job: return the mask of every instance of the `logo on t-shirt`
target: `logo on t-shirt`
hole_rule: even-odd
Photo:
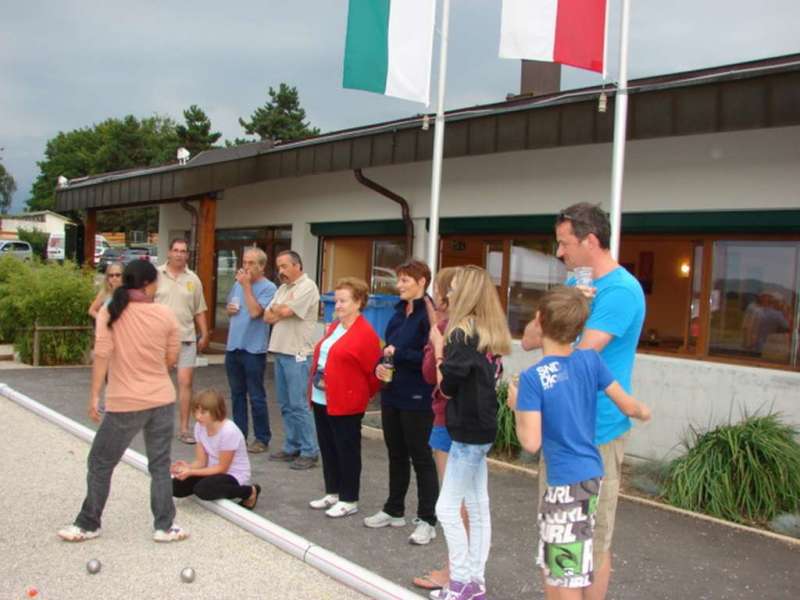
[[[564,381],[568,378],[567,373],[560,372],[560,365],[558,361],[554,361],[547,364],[537,367],[537,371],[540,378],[540,381],[544,390],[548,390],[555,386],[559,381]]]

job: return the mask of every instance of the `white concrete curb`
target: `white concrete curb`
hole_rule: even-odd
[[[733,529],[758,535],[780,541],[791,546],[800,546],[800,539],[788,536],[775,532],[736,523],[708,515],[672,506],[664,503],[634,495],[620,493],[619,497],[639,504],[713,523]],[[494,468],[509,471],[514,471],[532,477],[538,476],[538,469],[517,465],[493,458],[487,458],[489,465]],[[375,440],[383,440],[383,435],[381,429],[363,425],[363,436]]]
[[[330,551],[323,548],[228,500],[208,502],[194,498],[204,507],[315,568],[339,582],[371,598],[382,600],[420,600],[422,597]],[[0,395],[39,415],[90,444],[96,434],[93,430],[78,423],[0,382]],[[147,459],[137,451],[128,448],[121,460],[147,474]]]

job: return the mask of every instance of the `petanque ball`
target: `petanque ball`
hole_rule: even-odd
[[[89,574],[96,574],[100,571],[102,566],[100,561],[96,559],[90,559],[86,564],[86,568]]]
[[[195,578],[195,571],[192,567],[187,567],[182,569],[180,573],[180,577],[184,583],[192,583]]]

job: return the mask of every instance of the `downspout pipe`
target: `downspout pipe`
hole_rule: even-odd
[[[180,206],[185,210],[191,214],[191,224],[189,246],[191,251],[189,264],[192,270],[196,270],[197,246],[197,228],[199,221],[199,216],[198,211],[187,199],[182,199],[180,202]]]
[[[404,198],[363,175],[362,169],[356,169],[353,171],[356,179],[359,183],[399,204],[401,208],[402,217],[405,227],[405,235],[407,256],[413,255],[414,225],[410,215],[410,210],[407,202]]]

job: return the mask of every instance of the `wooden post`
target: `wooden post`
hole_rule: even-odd
[[[208,309],[209,331],[213,325],[213,317],[215,313],[214,280],[215,233],[216,223],[216,197],[207,195],[200,200],[199,219],[197,230],[198,247],[196,260],[197,274],[202,283],[204,295]]]
[[[96,209],[88,207],[86,215],[84,227],[83,261],[83,265],[88,265],[94,268],[96,225]]]
[[[40,356],[40,334],[39,330],[38,323],[34,323],[33,334],[32,362],[34,367],[39,366]]]

